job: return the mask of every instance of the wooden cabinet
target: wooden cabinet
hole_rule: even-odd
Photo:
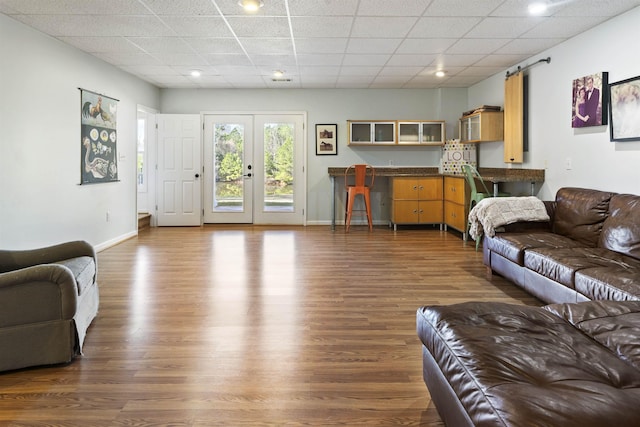
[[[398,121],[397,127],[398,131],[397,143],[400,145],[443,145],[446,139],[445,132],[445,121]]]
[[[443,180],[442,176],[434,176],[432,177],[396,177],[392,178],[391,183],[392,206],[391,207],[391,222],[396,230],[398,224],[442,224],[443,220]]]
[[[471,114],[463,117],[459,120],[460,130],[460,138],[462,143],[473,143],[493,141],[503,141],[503,112],[491,111],[485,111]]]
[[[463,237],[466,241],[467,216],[468,212],[470,191],[464,177],[445,176],[443,188],[444,206],[444,222],[446,226],[449,226],[463,233]]]
[[[396,121],[357,121],[348,121],[348,145],[387,145],[396,143]]]
[[[523,157],[525,136],[524,115],[524,73],[519,73],[509,77],[505,82],[504,121],[504,163],[523,163]]]

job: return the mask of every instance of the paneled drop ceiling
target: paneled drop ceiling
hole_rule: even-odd
[[[0,0],[0,12],[59,40],[82,50],[162,88],[414,88],[467,87],[516,64],[620,14],[640,5],[640,0],[549,0],[549,9],[544,15],[535,17],[528,14],[529,0],[264,0],[264,6],[255,14],[246,13],[235,0]],[[200,70],[201,77],[191,77],[191,70]],[[445,70],[445,77],[435,77],[436,70]],[[283,76],[275,79],[274,71],[283,71]]]

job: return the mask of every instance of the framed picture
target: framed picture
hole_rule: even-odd
[[[81,156],[80,160],[81,180],[81,185],[111,182],[118,181],[117,154],[117,108],[118,100],[98,93],[79,88],[81,95],[80,113],[81,127]]]
[[[632,78],[614,83],[610,84],[610,97],[611,101],[610,112],[610,141],[631,141],[640,140],[640,76]]]
[[[337,124],[316,124],[316,155],[337,155]]]
[[[606,92],[608,89],[608,72],[601,72],[594,74],[585,76],[573,80],[572,103],[572,127],[576,128],[607,125],[607,115],[608,97]]]

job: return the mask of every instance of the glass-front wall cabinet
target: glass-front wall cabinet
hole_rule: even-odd
[[[395,144],[396,123],[388,121],[348,121],[349,135],[348,143],[351,145],[382,144]]]
[[[349,134],[348,136],[348,145],[443,145],[445,141],[445,121],[369,121],[349,120],[348,125]]]
[[[407,145],[443,145],[445,141],[445,121],[430,121],[426,122],[420,121],[404,121],[402,122],[398,122],[398,144]]]

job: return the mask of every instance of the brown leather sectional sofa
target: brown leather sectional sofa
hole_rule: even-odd
[[[640,300],[640,196],[576,188],[562,188],[557,193],[555,201],[545,202],[551,221],[547,224],[513,224],[506,227],[506,232],[498,233],[493,237],[485,236],[483,244],[484,262],[491,270],[509,279],[543,301],[549,303],[577,302],[592,300]]]
[[[423,377],[441,417],[448,426],[640,426],[640,276],[640,197],[578,188],[564,188],[558,191],[555,201],[545,203],[551,219],[548,224],[513,224],[484,241],[484,262],[491,270],[505,276],[551,306],[533,307],[485,302],[472,302],[447,306],[421,307],[417,313],[417,331],[423,349]]]

